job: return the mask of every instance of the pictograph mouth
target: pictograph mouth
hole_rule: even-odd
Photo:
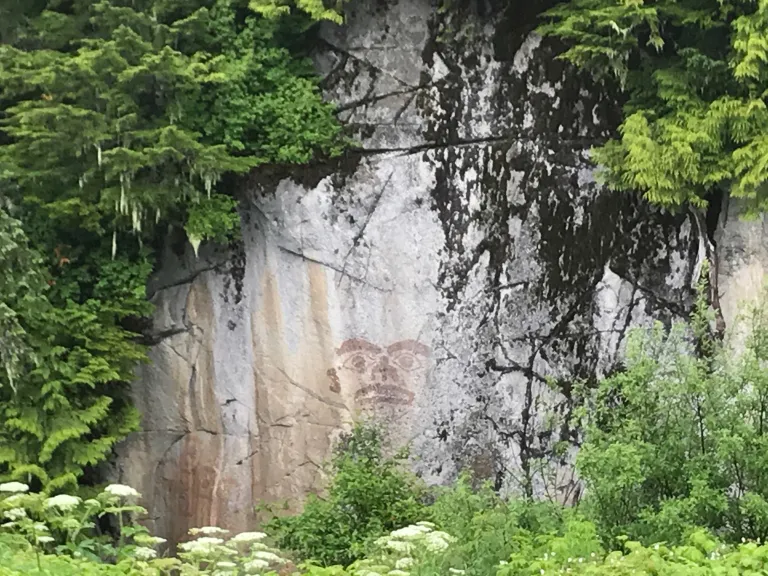
[[[400,386],[386,384],[375,384],[361,388],[355,394],[355,399],[362,403],[385,403],[403,405],[407,405],[411,404],[414,398],[414,393]]]

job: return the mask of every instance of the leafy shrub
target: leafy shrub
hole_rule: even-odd
[[[600,549],[595,530],[589,523],[578,523],[572,525],[562,537],[542,538],[537,548],[514,554],[510,559],[499,566],[496,576],[542,576],[567,574],[572,575],[611,576],[619,575],[690,576],[711,576],[727,574],[754,575],[763,574],[768,566],[768,547],[751,542],[731,548],[715,540],[703,531],[693,532],[684,545],[672,547],[659,543],[646,547],[635,541],[626,541],[622,550],[604,554]],[[581,550],[582,556],[573,553]]]
[[[488,483],[474,490],[470,476],[464,473],[452,487],[438,489],[438,495],[430,510],[430,517],[435,524],[455,537],[457,541],[444,555],[430,559],[421,569],[427,573],[434,571],[444,573],[450,568],[462,570],[469,576],[483,576],[494,572],[499,562],[508,558],[516,548],[518,540],[523,534],[537,534],[556,533],[564,524],[565,510],[557,504],[519,500],[507,501],[497,495]]]
[[[267,529],[275,535],[279,547],[295,552],[300,558],[311,559],[324,565],[348,565],[361,558],[374,539],[395,529],[423,520],[428,515],[424,501],[427,489],[406,471],[403,464],[407,455],[404,451],[391,456],[384,456],[383,449],[384,436],[381,429],[371,424],[357,424],[347,437],[343,438],[330,463],[331,478],[326,497],[312,496],[308,499],[301,514],[273,518],[267,525]]]
[[[627,348],[626,370],[601,381],[595,390],[585,392],[585,440],[577,458],[578,468],[587,486],[586,510],[596,522],[605,542],[614,542],[617,536],[626,535],[646,543],[659,541],[680,542],[698,527],[706,527],[727,542],[768,537],[768,375],[768,322],[762,306],[751,311],[743,352],[736,353],[733,341],[720,342],[707,335],[711,316],[701,301],[691,329],[679,324],[667,332],[660,325],[632,333]]]

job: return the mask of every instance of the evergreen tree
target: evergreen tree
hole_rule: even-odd
[[[344,145],[330,105],[322,102],[309,62],[300,55],[301,42],[315,18],[339,18],[318,0],[301,0],[296,11],[281,1],[205,0],[34,0],[28,3],[7,2],[0,6],[0,207],[0,268],[11,271],[0,288],[0,478],[34,478],[47,491],[76,483],[88,468],[105,459],[116,442],[136,427],[139,420],[126,395],[136,363],[145,360],[145,351],[129,327],[150,313],[144,287],[152,266],[151,241],[169,226],[184,226],[195,249],[202,239],[226,240],[238,232],[236,201],[218,188],[223,175],[244,173],[266,163],[304,163],[316,155],[333,155]]]
[[[745,2],[738,0],[577,0],[561,3],[545,14],[549,21],[540,28],[541,33],[565,39],[569,47],[561,56],[603,79],[616,79],[626,92],[625,116],[617,137],[595,150],[595,157],[608,184],[617,190],[641,190],[650,201],[668,205],[688,203],[702,207],[719,191],[747,199],[751,210],[763,210],[768,200],[768,153],[766,96],[768,87],[768,1]]]

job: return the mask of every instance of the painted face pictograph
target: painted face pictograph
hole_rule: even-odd
[[[402,340],[386,346],[380,346],[360,338],[353,338],[343,342],[336,352],[337,359],[336,366],[328,370],[331,391],[339,393],[356,408],[374,410],[385,408],[395,409],[407,407],[413,403],[415,392],[423,385],[429,366],[431,351],[429,347],[415,340]]]

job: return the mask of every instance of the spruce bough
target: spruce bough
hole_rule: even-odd
[[[729,0],[576,0],[561,3],[546,13],[546,21],[539,32],[565,40],[570,47],[560,56],[604,80],[619,82],[627,97],[618,137],[595,149],[594,156],[607,183],[616,190],[641,190],[650,201],[669,206],[687,204],[704,207],[716,194],[727,193],[745,200],[748,211],[764,210],[768,202],[768,139],[766,135],[768,127],[768,1],[744,2]]]
[[[21,479],[49,492],[72,488],[109,455],[115,444],[139,425],[127,391],[137,363],[147,360],[138,327],[151,311],[144,289],[154,261],[152,249],[170,228],[183,228],[196,250],[202,240],[231,241],[239,232],[238,204],[221,182],[223,177],[245,173],[265,164],[290,164],[339,153],[344,144],[332,106],[322,101],[310,63],[301,55],[303,37],[317,19],[339,19],[339,15],[316,0],[299,0],[295,6],[281,0],[125,0],[75,1],[43,0],[0,8],[0,270],[8,271],[0,286],[0,480]]]

